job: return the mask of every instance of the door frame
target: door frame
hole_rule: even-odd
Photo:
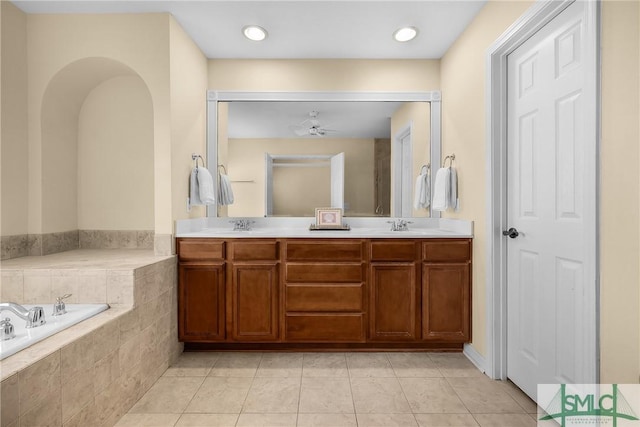
[[[391,214],[396,217],[403,217],[412,216],[412,200],[413,192],[411,191],[412,185],[407,189],[403,182],[403,178],[406,171],[403,167],[408,163],[411,167],[408,175],[413,176],[413,122],[409,121],[393,137],[391,149],[392,169],[393,174],[392,179],[393,186],[392,187],[393,200]],[[411,154],[410,156],[405,156],[405,143],[402,142],[407,136],[410,137],[408,144],[408,149]],[[410,215],[403,215],[404,208],[408,208]]]
[[[486,320],[487,352],[485,360],[473,350],[465,353],[476,358],[474,362],[483,368],[489,377],[503,380],[507,379],[507,242],[501,233],[507,225],[507,56],[576,0],[546,1],[539,0],[499,38],[488,49],[486,57],[486,144],[487,148],[486,169],[486,233],[487,237],[486,286]],[[589,312],[588,333],[584,335],[589,337],[588,347],[594,350],[589,365],[595,370],[587,372],[587,377],[593,379],[593,383],[599,382],[599,228],[599,185],[600,107],[600,60],[599,51],[600,29],[600,1],[584,2],[587,13],[585,37],[589,51],[586,61],[595,68],[592,80],[586,83],[589,90],[585,104],[586,109],[594,108],[596,118],[593,128],[595,136],[595,159],[587,159],[586,168],[593,168],[595,181],[595,213],[593,234],[588,240],[592,242],[594,287],[586,298],[591,299],[593,310]]]

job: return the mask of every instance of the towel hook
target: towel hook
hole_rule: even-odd
[[[195,163],[195,166],[197,170],[198,164],[198,159],[200,159],[202,163],[202,167],[204,168],[205,167],[205,163],[203,157],[200,155],[193,153],[192,154],[192,159]]]
[[[447,156],[444,158],[442,166],[443,168],[446,167],[446,163],[447,159],[449,159],[451,168],[452,164],[456,157],[454,153],[450,154],[452,155]]]
[[[227,175],[227,172],[225,166],[221,164],[218,165],[218,171],[221,167],[223,170],[225,175]]]
[[[422,166],[421,169],[421,174],[423,174],[427,173],[430,169],[430,163],[427,164]]]

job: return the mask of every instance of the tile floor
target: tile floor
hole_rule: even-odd
[[[337,427],[345,426],[458,427],[472,426],[501,427],[536,426],[536,404],[511,383],[491,380],[475,368],[462,354],[438,353],[184,353],[118,423],[116,427],[213,426],[314,426]]]

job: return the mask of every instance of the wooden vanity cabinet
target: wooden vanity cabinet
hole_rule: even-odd
[[[225,315],[226,295],[226,276],[224,256],[225,243],[221,241],[213,241],[209,239],[184,239],[177,242],[179,265],[178,269],[179,275],[178,310],[179,322],[179,341],[224,341],[226,337],[226,319]]]
[[[228,268],[231,285],[230,297],[228,301],[229,306],[227,311],[230,315],[229,323],[232,334],[232,341],[251,342],[276,341],[279,337],[279,250],[279,243],[273,240],[265,241],[237,240],[230,243]]]
[[[370,340],[379,341],[412,341],[418,338],[419,311],[417,303],[420,299],[418,294],[421,287],[417,286],[419,274],[419,244],[412,239],[398,240],[382,240],[370,242],[370,276],[369,329]]]
[[[422,243],[423,264],[422,269],[422,336],[424,340],[439,341],[468,342],[471,337],[471,281],[470,277],[471,265],[471,240],[434,239]]]

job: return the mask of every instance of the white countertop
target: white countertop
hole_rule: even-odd
[[[187,238],[191,237],[218,238],[387,238],[391,239],[404,238],[473,238],[473,221],[451,219],[411,218],[407,231],[391,231],[388,222],[396,218],[345,218],[345,223],[349,224],[351,229],[347,231],[339,230],[310,230],[309,226],[315,220],[311,218],[297,218],[251,218],[251,230],[245,231],[234,231],[232,221],[239,218],[207,218],[177,221],[176,232],[176,237]]]

